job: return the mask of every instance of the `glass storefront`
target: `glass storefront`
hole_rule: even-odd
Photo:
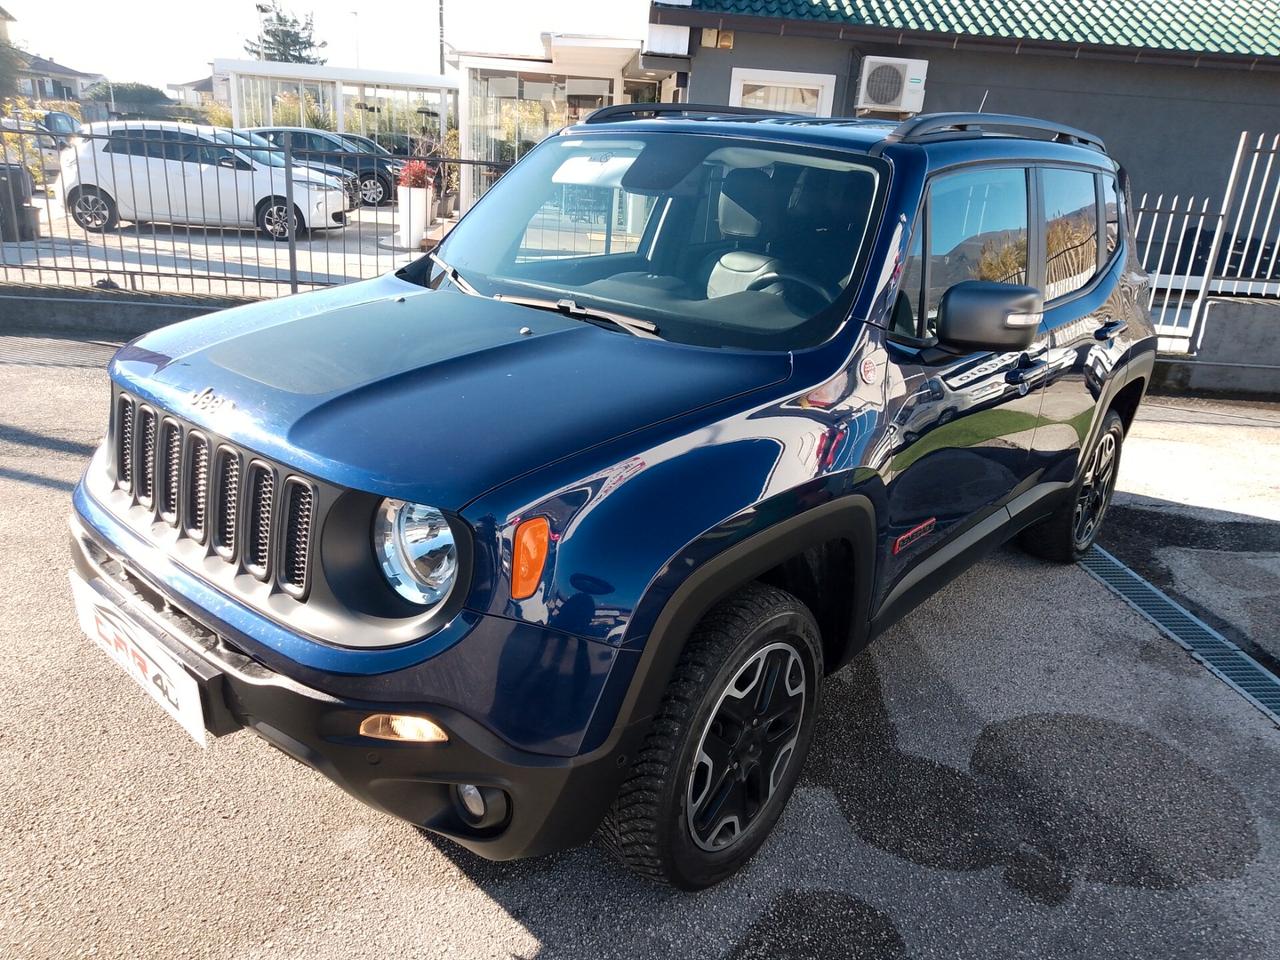
[[[452,92],[440,89],[381,85],[330,80],[307,80],[238,74],[234,77],[239,99],[239,124],[244,127],[263,126],[301,126],[325,130],[356,133],[371,137],[398,153],[425,154],[436,148],[441,137],[443,122],[448,120]]]
[[[566,75],[473,69],[470,73],[469,158],[512,163],[547,136],[564,126],[578,121],[593,110],[613,101],[612,81],[608,79],[575,77]],[[470,171],[473,200],[481,196],[496,179],[500,171],[474,166]]]

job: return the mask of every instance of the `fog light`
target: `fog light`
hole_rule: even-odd
[[[392,714],[373,714],[361,722],[359,729],[360,734],[367,737],[390,740],[421,742],[447,742],[449,738],[446,732],[434,722],[424,717]]]
[[[458,799],[465,811],[473,820],[478,821],[484,818],[487,808],[485,800],[481,791],[475,784],[459,784],[456,788]]]

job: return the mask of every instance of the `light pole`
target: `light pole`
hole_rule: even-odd
[[[439,74],[444,75],[446,66],[445,59],[444,20],[444,0],[438,0],[438,25],[439,47]]]
[[[354,20],[355,56],[355,65],[358,70],[360,66],[360,42],[359,19],[359,11],[352,9],[351,14]]]

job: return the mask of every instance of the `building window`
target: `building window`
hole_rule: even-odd
[[[731,105],[813,116],[830,116],[832,112],[835,83],[835,75],[802,73],[744,68],[734,68],[731,75],[730,100]]]

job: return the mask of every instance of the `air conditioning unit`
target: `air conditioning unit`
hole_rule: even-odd
[[[914,114],[923,111],[928,61],[870,56],[864,56],[862,61],[856,106],[857,111],[897,114]]]

